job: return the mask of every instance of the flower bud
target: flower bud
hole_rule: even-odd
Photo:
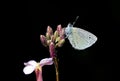
[[[51,27],[49,25],[47,28],[47,34],[48,32],[51,36],[53,33],[53,31]]]
[[[63,27],[60,34],[60,38],[63,39],[65,34],[65,29]]]
[[[60,41],[60,37],[57,37],[55,41],[55,43],[59,42]]]
[[[44,35],[40,35],[40,39],[42,44],[46,47],[47,45],[47,41],[45,36]]]
[[[47,40],[50,40],[51,38],[51,36],[47,31],[46,36]]]
[[[65,39],[61,39],[56,45],[56,47],[62,47],[65,41]]]
[[[50,57],[53,57],[51,58],[55,57],[55,46],[53,42],[51,42],[49,46]]]
[[[54,42],[55,40],[54,35],[52,35],[51,38],[51,42]]]
[[[55,40],[58,36],[58,31],[55,31],[54,34],[54,38]]]
[[[47,45],[49,46],[51,42],[51,40],[47,40]]]
[[[62,29],[62,26],[60,25],[58,25],[57,28],[57,29],[59,36]]]

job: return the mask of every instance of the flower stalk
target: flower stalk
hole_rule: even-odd
[[[56,81],[59,81],[59,73],[58,66],[58,62],[57,57],[54,57],[53,59],[55,68],[56,76]]]
[[[61,47],[62,47],[65,41],[64,32],[64,27],[63,29],[61,25],[58,25],[56,30],[53,34],[53,31],[51,27],[49,26],[47,27],[46,36],[42,35],[40,36],[41,38],[40,37],[41,42],[44,46],[50,48],[48,49],[49,51],[51,59],[52,57],[53,59],[54,64],[55,68],[56,76],[56,81],[59,81],[59,75],[58,62],[56,51],[56,48]]]
[[[57,57],[55,49],[55,46],[53,42],[52,41],[49,47],[50,56],[53,58],[54,65],[55,67],[56,77],[56,81],[59,81],[59,75],[58,64]]]

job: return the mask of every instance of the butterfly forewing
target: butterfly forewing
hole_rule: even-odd
[[[93,34],[85,30],[80,28],[72,27],[72,32],[68,37],[69,40],[73,48],[74,47],[76,49],[81,50],[85,49],[89,47],[95,43],[97,39],[97,37]]]

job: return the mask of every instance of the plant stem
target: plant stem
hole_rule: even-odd
[[[54,57],[53,61],[54,60],[55,69],[56,73],[56,81],[59,81],[59,73],[58,66],[58,62],[57,57]]]
[[[59,76],[58,67],[58,63],[57,56],[54,43],[52,41],[49,46],[50,57],[52,57],[54,62],[55,69],[56,75],[56,81],[59,81]]]

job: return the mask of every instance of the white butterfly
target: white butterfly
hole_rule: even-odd
[[[77,49],[78,50],[83,50],[91,46],[97,41],[97,37],[93,34],[85,30],[80,28],[75,27],[74,28],[72,24],[68,24],[68,25],[65,29],[65,34],[68,39],[70,42],[73,48]]]

